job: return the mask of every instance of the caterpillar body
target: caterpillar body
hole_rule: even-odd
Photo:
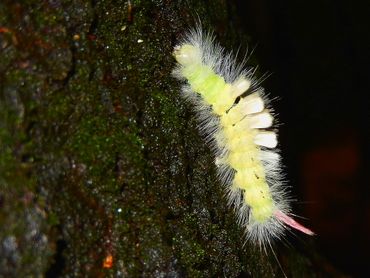
[[[235,58],[231,54],[226,54],[223,48],[215,42],[215,37],[210,33],[204,33],[200,26],[189,31],[175,48],[173,54],[177,62],[173,75],[184,82],[182,89],[182,96],[193,104],[198,117],[200,130],[214,152],[219,178],[226,188],[228,203],[234,207],[237,215],[239,224],[246,228],[246,238],[262,246],[270,242],[271,238],[279,238],[283,235],[286,228],[291,227],[309,235],[313,235],[312,231],[295,221],[291,216],[288,193],[283,184],[280,163],[280,156],[276,150],[277,142],[276,132],[272,130],[273,118],[269,109],[265,107],[266,97],[253,76],[253,69],[245,70],[242,64],[237,65]]]

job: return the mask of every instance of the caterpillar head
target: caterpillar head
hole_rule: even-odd
[[[184,44],[175,47],[173,54],[177,62],[184,66],[192,64],[197,63],[202,60],[201,53],[199,49],[199,48],[189,44]]]

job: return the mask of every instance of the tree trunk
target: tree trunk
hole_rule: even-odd
[[[46,276],[127,277],[260,277],[283,276],[282,269],[290,277],[329,276],[313,257],[314,253],[307,244],[298,252],[296,246],[289,249],[274,246],[282,268],[280,268],[270,249],[267,253],[250,243],[244,244],[243,230],[237,226],[232,209],[227,207],[223,189],[216,178],[212,154],[198,133],[191,108],[179,96],[180,84],[170,76],[174,61],[171,52],[181,34],[200,19],[206,29],[213,29],[224,46],[246,45],[246,40],[239,34],[233,6],[225,1],[106,1],[18,1],[3,0],[0,4],[0,149],[0,277]]]

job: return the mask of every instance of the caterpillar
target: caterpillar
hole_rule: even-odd
[[[210,32],[204,32],[200,25],[188,32],[174,49],[173,55],[177,63],[173,71],[173,76],[183,82],[181,93],[182,97],[193,104],[198,119],[200,132],[204,137],[214,154],[217,168],[218,178],[225,187],[228,204],[234,207],[237,215],[238,222],[246,231],[246,238],[262,246],[269,244],[271,239],[282,237],[286,229],[292,228],[309,235],[314,235],[312,231],[295,221],[292,217],[290,205],[289,192],[283,183],[280,156],[276,148],[278,144],[276,130],[273,129],[273,117],[270,110],[266,105],[267,99],[263,89],[259,86],[253,69],[244,69],[244,63],[238,64],[232,53],[227,53],[215,40],[214,35]]]

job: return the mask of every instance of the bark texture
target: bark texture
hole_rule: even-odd
[[[0,2],[0,263],[1,277],[225,277],[269,277],[283,275],[271,251],[267,255],[252,244],[244,244],[243,232],[236,224],[232,210],[226,206],[223,190],[216,179],[213,158],[196,129],[196,124],[190,107],[179,98],[179,85],[171,76],[174,60],[171,53],[178,37],[200,17],[205,27],[214,29],[221,42],[229,48],[247,41],[239,35],[233,5],[224,1],[79,1],[15,1],[5,0]],[[318,262],[307,244],[300,250],[275,247],[284,272],[290,277],[328,277],[329,273]]]

